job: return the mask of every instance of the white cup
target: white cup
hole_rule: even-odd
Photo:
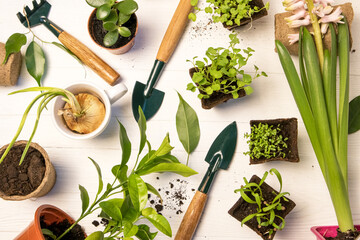
[[[77,82],[79,83],[74,83],[66,87],[65,89],[71,92],[75,95],[81,93],[89,93],[99,98],[105,107],[105,116],[103,121],[99,127],[94,131],[90,133],[86,134],[81,134],[70,130],[67,126],[64,120],[62,115],[58,115],[58,111],[62,109],[66,103],[61,97],[57,97],[54,103],[52,113],[53,121],[57,129],[64,135],[72,139],[79,139],[77,140],[86,139],[90,139],[95,137],[102,133],[109,123],[111,116],[111,104],[115,102],[123,96],[125,95],[128,90],[124,84],[118,84],[112,87],[107,90],[104,90],[97,86],[91,83],[87,82]]]

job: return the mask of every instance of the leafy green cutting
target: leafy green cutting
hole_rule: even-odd
[[[267,124],[259,123],[260,124],[251,126],[251,134],[245,133],[244,137],[250,139],[247,142],[249,146],[249,151],[243,154],[248,155],[253,159],[259,159],[263,157],[267,159],[274,158],[278,157],[285,158],[286,155],[284,151],[288,147],[286,142],[289,138],[284,138],[280,133],[281,129],[280,128],[280,123],[276,126]]]
[[[139,119],[138,123],[141,137],[140,147],[133,169],[129,172],[128,162],[131,154],[131,145],[126,130],[123,125],[119,122],[120,132],[119,134],[122,151],[122,158],[120,163],[112,168],[112,172],[115,177],[114,181],[111,183],[104,184],[100,167],[94,160],[90,158],[97,171],[99,180],[97,193],[91,204],[88,192],[83,186],[79,185],[80,194],[82,202],[82,213],[75,223],[60,236],[55,239],[60,240],[78,223],[87,216],[98,210],[101,210],[100,216],[109,222],[103,231],[98,231],[89,235],[85,240],[99,240],[106,239],[110,240],[119,239],[126,239],[128,240],[136,238],[140,240],[150,240],[154,239],[157,233],[152,233],[147,225],[138,221],[146,219],[156,228],[161,232],[170,237],[172,236],[171,226],[165,217],[157,213],[152,207],[145,208],[148,201],[148,192],[154,193],[160,197],[160,196],[153,186],[143,180],[142,176],[157,172],[171,172],[179,174],[186,177],[197,174],[194,170],[180,163],[176,157],[171,154],[172,147],[168,135],[164,139],[158,150],[152,150],[146,135],[146,123],[145,116],[139,106]],[[147,143],[149,149],[147,154],[140,158],[143,149],[142,144]]]
[[[117,2],[114,0],[85,0],[89,5],[97,9],[96,14],[97,19],[103,21],[103,28],[108,31],[104,38],[104,45],[108,47],[112,46],[118,41],[119,35],[123,37],[131,37],[131,32],[128,27],[123,26],[138,9],[138,4],[133,0],[124,0]]]
[[[204,11],[207,13],[212,14],[212,18],[214,22],[220,22],[226,24],[227,26],[231,26],[236,25],[240,26],[242,20],[252,18],[253,15],[265,9],[269,10],[269,3],[268,1],[262,9],[256,6],[251,5],[252,0],[206,0],[206,2],[209,5],[203,9],[198,7],[198,0],[192,0],[191,3],[195,10],[195,13],[190,13],[188,18],[196,22],[196,13],[200,11]]]
[[[179,100],[180,100],[176,116],[176,125],[178,136],[184,148],[188,154],[187,161],[187,166],[188,164],[190,154],[194,151],[198,144],[200,139],[200,130],[199,121],[196,113],[192,107],[184,100],[182,96],[178,92]]]
[[[236,34],[229,34],[230,44],[227,49],[220,47],[216,48],[210,47],[206,52],[207,57],[203,58],[204,61],[197,60],[197,55],[192,61],[188,60],[187,61],[192,63],[196,71],[193,75],[192,80],[194,82],[187,85],[187,89],[194,92],[197,88],[200,92],[198,96],[201,99],[205,99],[210,98],[211,95],[215,93],[232,94],[233,98],[235,99],[239,97],[239,90],[244,89],[247,95],[251,94],[254,91],[250,85],[252,81],[260,76],[267,76],[265,72],[258,73],[259,68],[254,65],[255,73],[253,77],[245,72],[242,68],[246,65],[249,58],[251,57],[254,50],[250,48],[241,50],[234,46],[240,42]],[[244,56],[239,52],[243,51]]]
[[[269,172],[271,174],[275,174],[280,184],[280,188],[277,194],[274,190],[272,193],[274,196],[273,200],[269,203],[269,199],[264,199],[263,192],[261,187],[268,175],[267,170],[264,174],[259,184],[252,182],[249,183],[245,176],[244,179],[245,185],[234,191],[240,193],[243,200],[250,204],[253,204],[257,206],[257,212],[249,215],[242,220],[241,225],[242,225],[255,217],[259,227],[271,227],[267,234],[271,237],[274,231],[281,230],[285,227],[285,220],[280,216],[277,213],[285,210],[285,207],[281,204],[282,200],[286,202],[289,201],[284,195],[291,195],[287,192],[281,192],[282,188],[282,178],[279,172],[273,167]],[[275,223],[278,218],[282,222],[279,224]]]

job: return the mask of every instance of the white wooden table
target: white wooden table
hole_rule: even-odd
[[[229,32],[219,24],[210,24],[207,16],[201,15],[196,23],[189,24],[179,45],[156,87],[166,93],[164,101],[159,111],[148,123],[148,137],[154,146],[159,146],[165,134],[169,131],[175,155],[185,164],[186,154],[177,138],[175,118],[178,103],[177,90],[198,113],[201,126],[201,141],[195,152],[191,155],[190,164],[199,174],[186,179],[188,198],[181,209],[185,211],[194,193],[191,189],[197,188],[207,167],[204,158],[211,144],[220,131],[231,122],[236,120],[238,128],[238,141],[235,155],[227,171],[220,171],[210,193],[208,203],[194,238],[198,240],[241,239],[252,240],[260,237],[246,227],[241,228],[239,222],[226,213],[240,196],[232,191],[241,185],[243,176],[249,178],[254,174],[261,176],[265,171],[275,167],[282,173],[284,183],[283,190],[291,193],[290,197],[298,205],[286,219],[286,229],[276,234],[276,239],[306,240],[315,238],[309,230],[312,225],[336,225],[336,219],[326,187],[306,132],[274,49],[274,14],[284,11],[280,0],[272,0],[269,15],[255,22],[252,28],[244,27],[238,31],[241,48],[250,47],[257,50],[246,68],[252,73],[252,64],[256,64],[270,76],[266,78],[260,78],[253,82],[254,94],[238,101],[231,101],[212,110],[203,110],[196,95],[186,90],[186,86],[190,81],[187,70],[192,66],[185,61],[195,56],[202,57],[208,47],[227,46]],[[63,136],[55,129],[49,112],[44,112],[34,140],[46,149],[57,171],[57,183],[49,194],[39,199],[16,202],[0,200],[0,240],[11,240],[29,224],[37,207],[43,204],[52,204],[61,208],[75,218],[80,214],[81,206],[78,188],[78,184],[85,186],[93,197],[97,188],[97,178],[95,170],[87,156],[93,157],[100,165],[106,182],[112,180],[111,167],[120,161],[121,151],[119,146],[117,117],[125,126],[132,142],[134,155],[138,147],[139,137],[138,128],[131,111],[131,96],[135,81],[146,82],[159,46],[178,1],[154,0],[139,0],[139,31],[134,48],[125,55],[116,56],[98,48],[92,41],[87,32],[87,21],[92,8],[88,6],[84,0],[48,0],[53,5],[49,18],[88,46],[121,74],[122,80],[129,88],[128,94],[112,106],[113,113],[110,124],[103,134],[93,140],[81,141],[71,140]],[[255,166],[249,166],[248,157],[242,154],[248,149],[243,134],[249,131],[249,120],[254,119],[270,119],[282,117],[297,117],[299,121],[299,141],[300,163],[268,163]],[[105,89],[110,87],[89,69],[84,70],[73,58],[54,46],[43,44],[47,60],[47,71],[44,80],[44,85],[61,87],[73,82],[85,80],[96,84]],[[0,87],[0,145],[5,145],[12,139],[24,110],[29,101],[35,94],[28,93],[8,96],[9,92],[36,85],[35,81],[30,77],[23,64],[21,76],[16,87]],[[360,152],[360,132],[349,136],[349,181],[350,196],[355,224],[360,222],[360,192],[358,186],[360,179],[360,165],[358,156]],[[28,1],[0,0],[0,41],[4,42],[14,32],[27,32],[19,22],[16,15]],[[359,40],[360,36],[358,15],[356,15],[352,27],[355,51],[351,55],[351,82],[350,95],[351,99],[360,94],[360,57]],[[166,189],[171,181],[184,178],[170,174],[156,174],[145,178],[159,188]],[[178,214],[173,210],[166,209],[162,212],[170,221],[174,236],[184,214]],[[47,41],[56,41],[55,37],[42,26],[32,29],[38,36]],[[89,234],[96,229],[91,223],[97,216],[91,216],[81,223]],[[28,125],[20,139],[27,139],[32,128],[33,112],[30,117]],[[352,0],[353,6],[356,14],[360,13],[360,1]],[[278,184],[274,178],[269,178],[268,182],[278,189]],[[157,239],[169,239],[159,233]],[[134,156],[130,160],[134,164]]]

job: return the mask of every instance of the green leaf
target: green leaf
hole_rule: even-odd
[[[120,12],[126,15],[131,15],[136,12],[138,8],[138,4],[133,0],[125,0],[117,4],[117,8],[119,11]]]
[[[119,25],[123,25],[124,24],[130,19],[131,15],[128,15],[120,12],[119,14],[118,21],[119,19],[118,23]]]
[[[52,231],[48,229],[44,229],[42,228],[41,230],[42,234],[47,236],[55,240],[56,240],[57,237],[56,236]]]
[[[111,2],[111,0],[86,0],[87,3],[91,6],[95,8],[97,8],[105,4],[110,4]]]
[[[178,163],[161,163],[149,168],[144,168],[136,171],[137,174],[141,176],[156,172],[171,172],[176,173],[182,176],[187,177],[188,177],[198,173],[185,165]]]
[[[129,237],[135,236],[138,231],[138,229],[139,229],[137,225],[134,225],[130,222],[125,221],[124,224],[124,237],[128,238]]]
[[[178,92],[179,100],[179,104],[178,109],[176,115],[176,126],[179,139],[183,146],[186,152],[189,154],[194,151],[198,144],[200,139],[200,130],[199,121],[196,113],[192,107],[184,100],[182,96]]]
[[[141,240],[152,240],[156,238],[157,232],[153,233],[150,232],[150,227],[144,224],[140,224],[142,225],[138,225],[138,231],[136,235],[137,238]]]
[[[194,23],[196,20],[196,15],[193,13],[189,13],[188,18],[188,19],[193,21]]]
[[[110,14],[111,10],[111,5],[109,4],[105,4],[101,6],[97,9],[96,14],[97,19],[102,20],[106,19]]]
[[[148,191],[154,194],[158,197],[160,198],[161,202],[163,202],[163,200],[160,194],[155,187],[154,188],[151,184],[147,183],[146,184]]]
[[[172,236],[172,232],[171,227],[169,223],[165,217],[155,212],[157,211],[151,208],[147,208],[142,211],[142,215],[147,219],[160,231],[166,235],[170,237]]]
[[[210,7],[206,7],[205,10],[206,13],[211,13],[209,14],[213,13],[213,9]]]
[[[128,188],[130,196],[132,203],[134,206],[135,210],[140,211],[144,209],[146,205],[148,198],[148,192],[147,187],[145,183],[138,174],[131,174],[129,177]]]
[[[170,144],[170,140],[168,132],[162,143],[160,147],[156,151],[154,155],[157,157],[165,155],[171,152],[171,151],[174,147],[173,148]]]
[[[105,35],[104,40],[104,45],[107,47],[109,47],[115,44],[117,41],[119,37],[119,34],[117,30],[113,30],[115,31],[110,31]]]
[[[14,34],[12,34],[8,39],[5,45],[6,54],[2,64],[4,64],[7,62],[8,58],[12,53],[16,53],[20,51],[21,47],[26,44],[27,40],[26,36],[24,34],[16,33]]]
[[[96,169],[97,170],[99,183],[98,184],[98,190],[97,194],[98,196],[101,192],[103,188],[103,183],[101,170],[99,166],[93,159],[89,157],[89,158],[92,162],[94,165]]]
[[[141,153],[145,145],[147,139],[146,134],[146,119],[144,114],[143,111],[139,105],[138,111],[139,113],[138,125],[140,130],[140,141],[139,154]]]
[[[110,12],[109,16],[104,19],[103,21],[106,22],[111,22],[115,24],[118,22],[118,15],[116,10],[114,9],[113,8]]]
[[[80,194],[82,203],[82,214],[86,211],[89,205],[89,196],[87,191],[83,186],[79,185]]]
[[[192,6],[196,6],[198,4],[198,0],[191,0],[190,2]]]
[[[131,35],[131,31],[126,27],[123,26],[118,28],[118,32],[121,36],[126,37],[130,37]]]
[[[349,134],[354,133],[360,129],[360,95],[352,100],[351,101],[349,105],[349,128],[348,132]]]
[[[127,181],[127,175],[128,167],[127,165],[121,166],[122,165],[117,165],[113,167],[112,170],[113,175],[121,182],[119,183],[123,183]]]
[[[120,209],[124,201],[123,199],[111,199],[111,200],[100,202],[99,205],[104,212],[113,219],[120,222],[122,221],[122,215]]]
[[[103,28],[108,31],[113,31],[117,29],[117,27],[115,23],[111,22],[103,22]]]
[[[122,149],[122,160],[121,165],[122,167],[127,164],[131,154],[131,143],[128,137],[127,132],[125,128],[118,119],[118,123],[120,128],[119,136],[121,149]]]
[[[45,57],[44,53],[42,49],[36,42],[32,41],[29,45],[26,51],[25,58],[26,66],[29,73],[37,82],[40,87],[41,85],[41,79],[44,73],[45,67]]]
[[[100,231],[95,231],[97,232],[94,232],[88,236],[85,240],[104,240],[104,233]]]
[[[250,86],[245,86],[244,89],[246,93],[246,95],[249,95],[253,93],[253,88]]]

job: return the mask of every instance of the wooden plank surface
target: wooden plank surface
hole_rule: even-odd
[[[156,174],[145,178],[157,188],[166,189],[171,181],[185,180],[187,198],[181,208],[184,213],[206,169],[207,165],[203,160],[211,143],[226,125],[235,120],[239,126],[238,142],[233,161],[227,171],[220,171],[212,187],[205,210],[194,238],[196,240],[211,240],[260,239],[257,235],[246,227],[241,228],[239,222],[226,213],[240,196],[233,191],[241,185],[243,176],[249,178],[254,174],[261,176],[265,170],[275,167],[282,173],[284,182],[283,189],[291,193],[290,197],[298,205],[286,219],[286,229],[276,234],[276,239],[283,240],[288,239],[301,240],[316,239],[309,230],[312,225],[336,225],[336,219],[327,190],[314,154],[274,49],[274,14],[284,11],[280,0],[271,0],[269,15],[253,23],[252,28],[244,27],[238,30],[241,48],[250,47],[256,51],[246,68],[249,72],[253,71],[252,64],[256,64],[262,70],[268,73],[269,77],[256,79],[253,84],[254,94],[239,101],[231,101],[212,110],[203,110],[196,95],[186,90],[186,86],[190,81],[187,70],[192,66],[185,61],[196,56],[203,57],[206,49],[210,47],[227,46],[229,32],[219,24],[211,24],[206,15],[200,14],[197,22],[189,24],[179,45],[169,62],[156,88],[166,92],[165,98],[160,110],[148,123],[148,136],[153,146],[159,146],[165,134],[169,132],[175,155],[185,164],[186,154],[176,135],[175,117],[178,101],[176,91],[179,91],[198,114],[201,126],[201,138],[199,146],[190,158],[190,164],[199,174],[189,178],[184,178],[170,174]],[[105,181],[112,181],[111,167],[120,161],[121,151],[119,147],[117,117],[125,126],[132,142],[133,151],[137,151],[139,139],[138,127],[132,116],[131,107],[131,96],[135,81],[146,82],[164,34],[179,1],[153,0],[138,0],[139,32],[133,49],[124,55],[115,56],[97,47],[90,38],[87,32],[87,20],[92,8],[88,6],[84,0],[79,1],[65,0],[60,1],[50,0],[52,7],[49,18],[83,43],[120,73],[122,80],[129,88],[129,93],[113,105],[111,122],[105,132],[95,139],[83,141],[70,140],[61,135],[54,127],[49,111],[43,113],[39,128],[34,140],[46,149],[57,171],[58,177],[55,187],[49,194],[42,198],[18,202],[0,201],[0,239],[5,240],[13,239],[30,222],[37,207],[46,203],[56,205],[76,218],[80,214],[81,206],[78,184],[85,186],[89,191],[90,196],[95,196],[97,182],[95,169],[86,157],[92,157],[99,163],[103,170]],[[254,119],[270,119],[282,117],[297,117],[299,121],[299,141],[300,163],[268,163],[250,167],[248,157],[242,154],[248,149],[243,134],[249,131],[249,120]],[[90,81],[107,90],[110,86],[89,69],[84,70],[73,58],[54,46],[47,44],[43,44],[48,64],[44,81],[44,85],[61,87],[76,81]],[[36,85],[35,81],[28,75],[24,64],[17,87],[0,87],[0,145],[8,144],[14,134],[24,109],[34,94],[30,93],[7,96],[9,92]],[[350,196],[355,224],[360,222],[359,157],[360,133],[349,136],[349,184]],[[31,4],[31,1],[0,0],[1,13],[0,18],[0,41],[4,43],[11,33],[28,31],[17,20],[16,13],[26,4]],[[354,51],[351,55],[351,72],[350,95],[351,99],[360,94],[360,56],[359,41],[360,37],[359,26],[360,1],[352,0],[355,16],[353,27]],[[166,209],[162,212],[169,220],[175,235],[184,214],[171,209]],[[58,40],[45,27],[39,26],[32,30],[42,39],[49,42]],[[82,225],[88,233],[97,229],[90,223],[97,218],[95,215],[85,219]],[[20,138],[27,139],[30,133],[31,123],[35,116],[32,112],[26,129]],[[277,182],[270,178],[268,182],[277,189]],[[156,239],[170,239],[160,233]],[[134,164],[134,156],[129,160]]]

